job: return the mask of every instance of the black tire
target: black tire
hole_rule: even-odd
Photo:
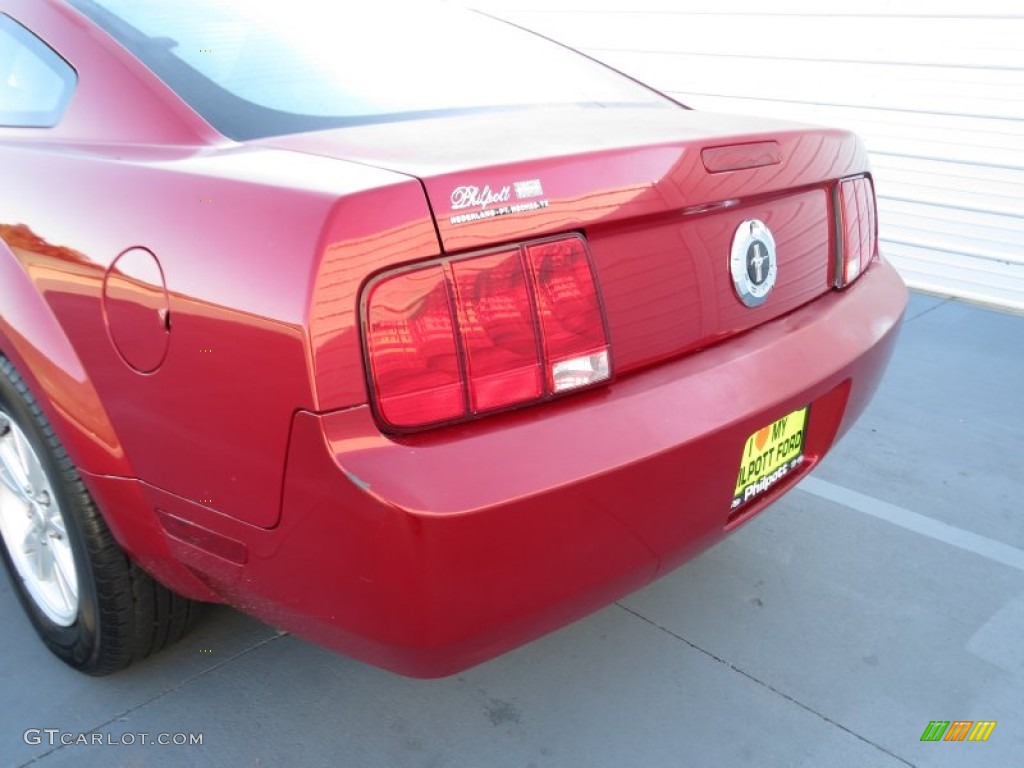
[[[57,516],[50,512],[51,519],[62,518],[67,539],[63,552],[70,548],[77,581],[77,615],[73,601],[68,602],[65,622],[54,622],[44,608],[45,601],[33,596],[13,558],[11,544],[0,528],[0,554],[22,606],[43,642],[57,657],[75,669],[94,676],[110,674],[151,655],[181,638],[196,620],[201,604],[177,595],[154,580],[127,557],[113,537],[79,475],[19,374],[7,359],[0,356],[0,441],[16,434],[14,428],[20,429],[19,438],[26,438],[57,502]],[[0,504],[26,503],[6,485],[0,485]],[[52,502],[47,491],[45,504],[48,510]]]

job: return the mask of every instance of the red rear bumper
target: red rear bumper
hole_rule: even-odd
[[[323,415],[299,413],[292,431],[280,528],[247,537],[245,565],[214,567],[210,558],[188,558],[226,599],[274,624],[368,662],[414,676],[441,676],[483,661],[582,616],[643,585],[701,551],[792,486],[854,421],[873,393],[892,350],[906,300],[905,288],[891,266],[879,262],[844,294],[830,294],[785,317],[702,352],[617,381],[608,388],[560,402],[396,442],[379,434],[366,407]],[[811,405],[803,468],[731,521],[729,509],[745,440],[754,430],[807,403]],[[171,543],[180,558],[186,545]]]

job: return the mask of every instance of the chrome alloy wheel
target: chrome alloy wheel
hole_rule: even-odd
[[[76,621],[79,609],[79,589],[74,557],[64,516],[41,461],[24,433],[12,418],[0,409],[0,533],[15,568],[33,602],[48,619],[58,626],[69,627]]]

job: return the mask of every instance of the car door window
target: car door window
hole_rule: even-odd
[[[8,16],[0,13],[0,127],[52,127],[58,123],[66,107],[77,80],[75,70],[39,38]]]

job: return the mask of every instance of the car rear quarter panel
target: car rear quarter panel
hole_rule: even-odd
[[[156,577],[185,594],[210,599],[215,596],[175,561],[153,508],[154,493],[180,500],[182,507],[263,529],[276,526],[291,417],[297,409],[319,409],[337,376],[347,372],[330,368],[330,350],[354,338],[355,308],[323,300],[310,310],[316,274],[331,284],[362,279],[369,264],[436,255],[439,246],[420,184],[404,176],[342,161],[271,149],[250,150],[219,137],[131,56],[56,2],[14,2],[0,7],[45,40],[79,71],[78,86],[62,122],[51,130],[0,129],[0,297],[0,348],[21,369],[123,546]],[[158,370],[142,375],[128,366],[112,345],[103,298],[103,283],[119,253],[141,247],[155,254],[165,281],[170,310],[167,351]],[[366,400],[360,372],[356,386],[346,383],[345,393]]]
[[[371,214],[377,206],[387,209],[384,220],[399,220],[397,238],[406,238],[413,229],[412,246],[434,254],[438,245],[419,183],[381,171],[282,151],[182,151],[129,158],[68,148],[39,150],[24,146],[0,148],[0,161],[20,183],[17,199],[3,206],[2,222],[24,235],[10,252],[22,272],[22,291],[41,297],[52,334],[63,333],[67,375],[87,383],[93,407],[109,415],[108,443],[127,457],[131,471],[85,454],[75,457],[85,471],[130,475],[256,526],[276,525],[289,427],[294,410],[319,408],[307,332],[310,301],[322,249],[329,263],[347,239],[373,243],[364,250],[395,257],[387,232],[373,239],[380,224]],[[170,302],[168,351],[160,368],[142,375],[125,364],[110,341],[102,296],[104,276],[120,252],[142,246],[159,258]],[[354,307],[318,307],[318,317],[334,317],[330,338],[353,334]],[[33,338],[41,326],[20,315],[8,318],[8,338]],[[46,353],[25,360],[33,371],[50,363]]]
[[[317,356],[309,351],[310,301],[321,254],[336,262],[339,244],[362,239],[377,259],[386,258],[395,238],[373,237],[382,230],[412,228],[414,254],[399,244],[395,259],[436,254],[437,241],[420,184],[406,177],[346,162],[276,150],[249,150],[220,136],[135,58],[67,5],[49,0],[3,0],[0,8],[47,42],[76,69],[79,81],[64,118],[53,129],[0,129],[0,223],[16,242],[3,247],[4,291],[21,298],[0,308],[0,342],[31,380],[77,465],[86,473],[136,478],[261,528],[276,525],[280,503],[280,485],[291,415],[297,409],[318,407],[323,400],[314,383]],[[170,308],[167,351],[158,370],[144,375],[128,367],[112,345],[102,296],[104,280],[118,255],[134,247],[153,252],[162,271]],[[319,346],[328,350],[351,331],[355,310],[326,304],[319,306]],[[362,395],[362,380],[345,391]],[[330,388],[330,371],[320,379]]]

